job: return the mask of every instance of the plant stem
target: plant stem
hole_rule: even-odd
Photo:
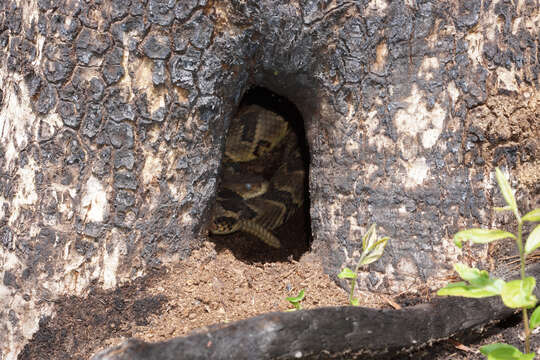
[[[351,289],[349,298],[350,304],[353,304],[354,292],[355,287],[356,283],[356,276],[352,281],[351,285]]]
[[[524,281],[525,277],[525,264],[526,256],[525,252],[523,248],[522,235],[522,231],[523,223],[519,215],[516,212],[516,216],[518,221],[518,236],[517,243],[520,255],[520,264],[521,280]],[[525,352],[526,354],[530,353],[530,333],[528,317],[527,310],[526,308],[522,308],[523,320],[524,325],[525,347]]]
[[[525,354],[531,353],[530,352],[530,333],[527,309],[525,308],[522,309],[524,326],[525,340]]]
[[[362,262],[365,256],[363,252],[354,270],[355,276],[352,280],[351,284],[351,288],[350,292],[349,301],[351,305],[353,304],[354,292],[358,275],[358,272]]]
[[[523,250],[522,235],[522,227],[523,223],[520,218],[519,220],[518,218],[518,237],[517,242],[518,248],[520,255],[520,265],[521,279],[524,280],[525,278],[525,259],[526,255],[524,249]]]

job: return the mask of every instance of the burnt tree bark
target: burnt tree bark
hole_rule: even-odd
[[[292,100],[302,113],[311,154],[310,183],[313,252],[321,257],[330,275],[354,260],[362,232],[374,221],[392,239],[382,260],[362,274],[360,286],[394,291],[436,285],[459,255],[451,245],[451,235],[459,228],[472,224],[486,226],[507,221],[489,210],[497,197],[491,170],[500,164],[518,179],[520,205],[526,210],[539,205],[539,46],[538,1],[411,1],[241,0],[219,1],[205,0],[89,1],[15,0],[0,3],[0,276],[0,307],[0,353],[12,360],[38,327],[40,316],[54,314],[54,299],[62,295],[83,295],[94,281],[102,288],[113,288],[145,273],[147,269],[186,257],[203,241],[228,124],[245,91],[252,85],[263,86]],[[481,265],[487,259],[485,249],[473,249],[472,253]]]

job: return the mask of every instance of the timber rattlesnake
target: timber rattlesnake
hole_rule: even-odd
[[[280,248],[280,242],[271,231],[285,223],[303,203],[305,172],[296,135],[282,117],[257,105],[249,105],[242,109],[232,121],[226,143],[219,188],[210,226],[210,233],[223,235],[240,231],[254,235],[272,247]]]

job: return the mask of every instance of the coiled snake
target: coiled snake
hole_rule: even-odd
[[[225,149],[219,188],[210,226],[210,232],[217,235],[223,235],[240,231],[254,235],[270,246],[278,248],[282,245],[272,231],[286,222],[302,205],[304,196],[304,182],[305,172],[296,134],[292,130],[289,124],[280,116],[257,105],[249,105],[241,110],[231,123]]]

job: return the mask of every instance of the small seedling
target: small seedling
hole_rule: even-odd
[[[362,238],[362,242],[363,250],[356,267],[354,271],[346,267],[338,274],[338,278],[343,279],[350,279],[351,281],[349,300],[350,304],[357,307],[359,304],[359,299],[354,297],[354,291],[357,281],[359,268],[364,265],[366,265],[376,261],[381,257],[389,237],[384,237],[380,239],[377,239],[376,228],[376,224],[373,224]]]
[[[500,296],[504,304],[510,308],[518,308],[522,310],[525,340],[525,354],[513,346],[501,343],[495,343],[480,347],[480,352],[490,360],[499,360],[508,359],[527,360],[534,359],[535,353],[530,352],[530,335],[532,330],[540,325],[540,306],[535,309],[529,322],[527,310],[536,306],[537,298],[533,293],[536,282],[535,277],[525,277],[525,260],[528,255],[540,246],[540,224],[531,232],[523,247],[522,234],[522,229],[524,222],[540,222],[540,208],[532,211],[521,217],[511,187],[500,170],[496,167],[496,177],[499,187],[507,205],[502,208],[495,208],[496,211],[512,211],[517,220],[518,226],[517,236],[512,233],[496,229],[469,229],[458,232],[454,237],[454,244],[461,249],[463,241],[468,241],[479,244],[485,244],[497,240],[510,238],[515,240],[520,256],[520,271],[521,279],[507,282],[501,279],[491,277],[487,271],[469,267],[463,264],[454,264],[454,269],[464,281],[450,284],[438,291],[437,295],[443,295],[479,298],[494,296]]]
[[[304,290],[301,290],[296,297],[287,297],[286,300],[290,302],[294,307],[294,309],[290,309],[286,311],[291,311],[302,310],[301,303],[305,296]]]

